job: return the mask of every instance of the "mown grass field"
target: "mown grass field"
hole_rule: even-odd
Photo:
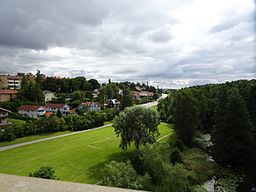
[[[72,132],[70,131],[62,131],[64,132],[59,132],[51,133],[36,135],[28,136],[20,138],[18,138],[12,141],[0,142],[0,147],[11,145],[27,142],[37,140],[46,138],[55,136],[60,135],[66,134]]]
[[[28,176],[28,174],[42,166],[50,166],[54,168],[58,177],[62,180],[67,181],[72,181],[84,183],[96,183],[100,181],[100,170],[105,163],[114,160],[125,160],[130,155],[131,155],[134,148],[130,147],[127,152],[122,151],[119,147],[120,138],[116,137],[113,127],[110,126],[105,128],[66,137],[38,143],[0,152],[0,172],[5,173]],[[160,134],[159,138],[163,137],[166,135],[174,133],[169,124],[161,124],[159,127]]]

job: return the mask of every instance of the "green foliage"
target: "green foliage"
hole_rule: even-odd
[[[104,168],[102,170],[103,180],[103,184],[105,185],[118,187],[134,189],[149,189],[149,184],[151,183],[151,179],[149,175],[147,173],[143,176],[138,175],[128,160],[126,163],[122,162],[111,161],[110,163],[106,164]]]
[[[185,145],[191,146],[193,142],[196,130],[199,123],[199,114],[198,103],[197,99],[194,98],[189,90],[182,90],[178,92],[177,93],[175,99],[174,117],[175,129],[177,130],[178,138],[182,140]]]
[[[60,109],[58,109],[56,115],[57,117],[61,118],[62,117],[62,113],[61,113]]]
[[[93,88],[93,89],[97,89],[101,87],[100,86],[99,82],[95,79],[91,79],[87,82],[91,83],[91,84]]]
[[[121,104],[120,107],[122,110],[126,108],[127,107],[129,107],[133,105],[133,96],[132,98],[130,91],[128,89],[124,89],[126,90],[123,90],[123,96],[121,100]]]
[[[224,192],[222,191],[229,192],[236,192],[239,185],[239,183],[243,182],[243,176],[235,173],[231,170],[227,169],[220,169],[218,172],[218,177],[216,181],[216,186],[215,188],[216,192]]]
[[[30,177],[34,177],[48,179],[58,180],[59,179],[55,174],[55,170],[51,167],[42,167],[40,168],[34,172],[30,173],[29,175]]]
[[[157,112],[148,108],[138,107],[139,106],[135,106],[133,107],[127,108],[117,116],[115,118],[113,124],[117,136],[121,136],[121,140],[120,147],[125,150],[127,149],[128,145],[130,145],[133,141],[134,143],[136,148],[138,149],[140,145],[144,145],[147,143],[151,143],[155,142],[155,137],[159,134],[158,131],[157,127],[159,123],[159,117]]]
[[[24,77],[22,81],[21,88],[19,91],[18,95],[18,99],[21,101],[28,101],[37,103],[44,102],[44,95],[41,89],[39,84],[36,84],[29,80]]]
[[[232,89],[229,94],[227,102],[222,106],[220,107],[222,111],[220,113],[218,119],[218,123],[213,135],[214,149],[214,156],[217,161],[226,164],[235,165],[239,165],[253,161],[255,152],[254,148],[255,144],[255,139],[253,136],[253,127],[249,117],[249,114],[244,101],[240,95],[237,89]]]
[[[182,162],[182,157],[180,152],[179,149],[175,148],[173,152],[171,153],[170,157],[170,161],[173,165],[177,163],[182,163],[183,161]]]

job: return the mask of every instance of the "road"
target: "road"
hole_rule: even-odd
[[[41,139],[36,140],[22,143],[12,145],[1,147],[0,146],[0,151],[3,151],[16,148],[18,147],[22,147],[23,146],[28,145],[45,141],[51,140],[68,136],[73,135],[74,135],[86,132],[95,130],[104,128],[112,125],[113,124],[109,124],[107,125],[106,125],[99,127],[86,130],[78,131],[61,135],[51,137],[47,138]],[[162,96],[156,101],[143,104],[142,104],[138,106],[150,107],[155,106],[157,105],[159,100],[167,97],[167,94],[162,94]]]

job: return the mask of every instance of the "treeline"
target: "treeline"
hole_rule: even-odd
[[[222,164],[238,166],[250,163],[255,163],[256,155],[256,80],[238,80],[240,81],[229,82],[222,84],[212,85],[196,86],[179,90],[172,94],[167,98],[159,103],[158,108],[162,120],[174,123],[178,137],[188,146],[193,146],[196,131],[198,131],[211,134],[213,143],[212,155],[214,156],[215,160]]]
[[[43,133],[50,133],[69,130],[72,131],[76,131],[89,129],[103,125],[105,121],[110,121],[118,114],[118,110],[108,110],[103,113],[94,111],[86,113],[84,116],[72,115],[64,116],[60,118],[54,115],[49,117],[50,118],[45,117],[39,118],[41,119],[31,120],[27,121],[24,125],[15,125],[13,124],[7,127],[2,131],[0,133],[0,141],[9,141],[26,136],[42,134]]]

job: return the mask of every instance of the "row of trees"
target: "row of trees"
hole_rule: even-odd
[[[64,116],[60,118],[54,115],[48,118],[44,117],[39,119],[27,121],[24,125],[11,125],[7,127],[2,131],[0,133],[0,141],[10,141],[22,137],[32,135],[36,135],[44,133],[49,133],[69,130],[72,131],[84,130],[89,129],[103,125],[105,121],[112,120],[119,111],[113,110],[109,110],[102,113],[96,112],[94,111],[87,113],[83,116],[76,115],[72,115]]]
[[[200,131],[206,133],[210,133],[212,136],[212,141],[214,142],[213,155],[217,161],[224,164],[237,165],[243,165],[250,162],[255,162],[256,154],[256,88],[256,80],[247,81],[245,80],[239,80],[241,81],[229,82],[224,84],[214,85],[197,86],[189,88],[182,89],[171,95],[159,104],[158,109],[162,119],[174,123],[176,129],[180,139],[188,146],[193,146],[193,143],[196,131]]]

